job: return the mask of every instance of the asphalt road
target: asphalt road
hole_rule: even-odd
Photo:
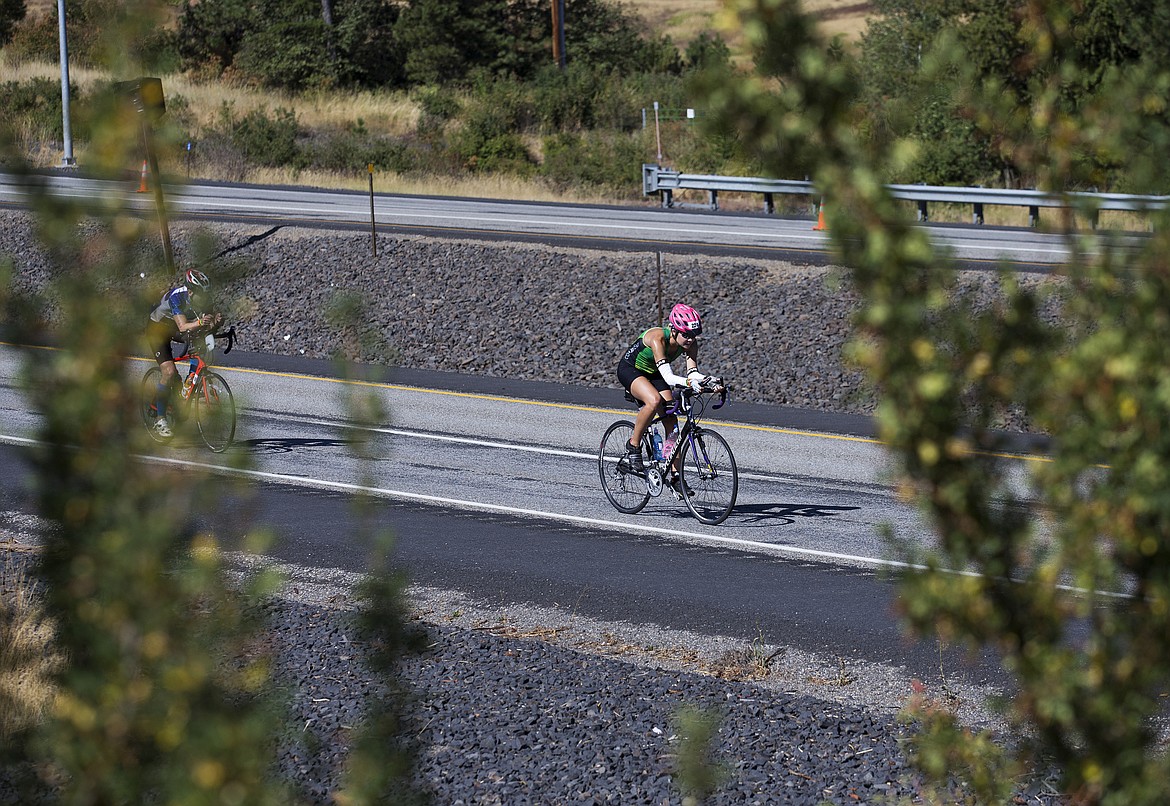
[[[352,495],[362,489],[375,498],[375,523],[396,535],[395,561],[415,583],[462,591],[487,602],[556,606],[600,620],[656,625],[788,645],[858,660],[897,665],[924,676],[939,669],[938,647],[906,642],[895,616],[897,558],[877,534],[880,524],[890,524],[903,539],[930,540],[930,531],[888,485],[886,452],[869,436],[867,419],[731,404],[713,425],[733,446],[742,472],[738,505],[724,525],[709,528],[692,519],[680,502],[663,495],[637,516],[624,516],[611,508],[598,487],[595,453],[601,431],[612,420],[628,415],[616,391],[398,370],[389,382],[348,384],[334,377],[325,362],[234,353],[221,370],[235,389],[242,411],[238,447],[251,469],[228,470],[229,461],[209,453],[189,433],[148,461],[200,466],[242,479],[255,498],[248,506],[226,500],[209,525],[226,538],[241,533],[245,508],[280,537],[270,555],[297,565],[362,572],[367,548],[357,534]],[[20,455],[34,435],[36,420],[15,386],[15,351],[0,347],[0,513],[33,510]],[[360,432],[344,415],[343,393],[356,390],[378,396],[389,413],[387,420]],[[375,460],[362,463],[353,447],[360,435],[369,436]],[[968,670],[977,681],[998,678],[994,664],[981,663]],[[127,371],[139,376],[147,364],[134,361]],[[1023,474],[1029,459],[1017,460]]]

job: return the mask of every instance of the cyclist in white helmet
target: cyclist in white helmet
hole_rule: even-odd
[[[672,308],[665,326],[646,329],[625,352],[618,364],[617,375],[623,387],[641,403],[630,440],[626,446],[628,464],[634,472],[645,473],[645,468],[639,447],[643,435],[653,419],[664,411],[664,401],[673,400],[672,386],[688,386],[696,391],[718,380],[698,370],[698,337],[702,330],[701,317],[693,307],[679,303]],[[662,421],[668,435],[668,444],[663,453],[669,453],[677,424],[677,417],[667,416]],[[686,375],[681,377],[672,370],[671,364],[681,353],[686,355]],[[670,483],[676,490],[681,485],[676,468]]]
[[[184,274],[181,282],[164,293],[159,303],[152,309],[145,336],[151,353],[161,369],[161,381],[157,389],[155,401],[156,415],[155,429],[160,436],[170,437],[172,433],[167,417],[167,407],[171,389],[177,376],[173,343],[189,339],[193,332],[204,327],[214,327],[223,320],[220,314],[198,313],[211,305],[210,282],[203,272],[190,268]]]

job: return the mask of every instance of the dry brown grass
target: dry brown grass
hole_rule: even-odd
[[[0,742],[5,742],[17,732],[37,723],[47,712],[56,694],[50,678],[61,662],[52,645],[54,631],[51,624],[45,619],[34,583],[29,576],[30,558],[28,548],[12,542],[0,542]]]
[[[614,198],[574,190],[571,195],[552,189],[537,181],[503,175],[474,175],[428,179],[387,172],[375,173],[375,192],[415,195],[441,195],[473,198],[506,199],[541,202],[559,202],[570,201],[589,204],[609,204],[614,202]],[[289,169],[253,169],[243,181],[256,184],[295,185],[335,189],[368,190],[369,183],[368,175],[350,176],[320,171],[293,171]]]
[[[720,32],[727,41],[737,64],[747,60],[741,37],[735,32],[727,33],[720,28],[725,22],[721,17],[725,7],[723,0],[627,0],[627,5],[646,20],[652,30],[668,36],[682,49],[702,31]],[[850,42],[856,42],[867,27],[867,18],[873,14],[872,4],[853,0],[804,0],[805,9],[816,16],[824,33],[828,36],[842,35]]]

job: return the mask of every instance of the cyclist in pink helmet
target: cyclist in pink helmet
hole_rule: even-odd
[[[639,447],[644,433],[652,420],[663,411],[663,402],[673,400],[672,387],[687,386],[696,391],[718,384],[718,379],[703,374],[698,368],[698,337],[702,330],[701,315],[691,306],[679,303],[672,307],[665,326],[646,329],[625,352],[618,364],[617,375],[623,387],[641,403],[630,440],[626,446],[628,463],[634,471],[645,473],[645,468]],[[686,376],[680,376],[673,371],[671,364],[681,353],[686,355]],[[677,423],[677,417],[662,418],[671,446]],[[676,467],[671,483],[677,490],[681,483],[678,479]]]

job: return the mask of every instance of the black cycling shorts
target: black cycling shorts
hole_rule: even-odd
[[[186,351],[186,345],[181,343],[177,344],[173,341],[178,334],[178,330],[173,321],[156,322],[151,321],[146,330],[145,337],[151,354],[159,365],[169,361],[173,361],[182,356]]]
[[[648,374],[642,371],[635,366],[623,360],[618,363],[617,376],[625,391],[630,391],[633,382],[639,377],[644,377],[651,381],[655,388],[661,392],[670,392],[670,386],[660,373]]]

